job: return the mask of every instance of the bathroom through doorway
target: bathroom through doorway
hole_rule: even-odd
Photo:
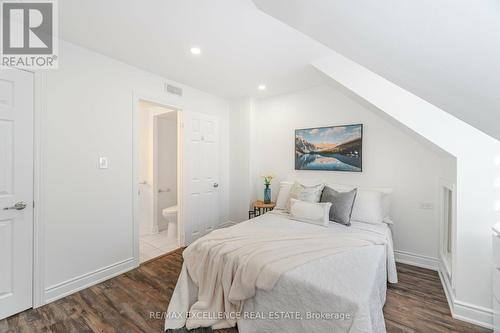
[[[179,248],[178,225],[178,193],[179,119],[177,110],[144,100],[140,100],[138,104],[138,151],[139,159],[138,172],[139,176],[138,191],[139,247],[139,260],[143,263]]]

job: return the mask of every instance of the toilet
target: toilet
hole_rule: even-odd
[[[164,218],[165,218],[168,224],[167,229],[167,239],[173,241],[177,241],[177,205],[163,209],[162,214]]]

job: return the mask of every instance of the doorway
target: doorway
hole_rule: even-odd
[[[143,263],[179,248],[179,202],[179,165],[180,141],[179,110],[146,100],[138,100],[138,153],[139,157],[138,202],[139,234],[139,260]]]

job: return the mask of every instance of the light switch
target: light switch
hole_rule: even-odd
[[[106,157],[99,157],[99,169],[108,169],[108,158]]]

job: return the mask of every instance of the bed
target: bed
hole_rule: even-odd
[[[283,273],[270,290],[257,289],[254,296],[245,300],[242,304],[241,311],[235,319],[240,333],[263,332],[386,332],[382,309],[385,302],[387,282],[396,283],[397,279],[391,231],[386,224],[371,224],[355,222],[349,227],[332,222],[328,227],[299,222],[284,213],[271,212],[254,219],[240,223],[232,227],[234,231],[248,233],[276,233],[282,230],[291,230],[301,233],[318,232],[326,236],[351,238],[355,237],[377,239],[376,245],[347,247],[337,253],[306,262]],[[165,325],[165,329],[174,331],[186,325],[186,315],[198,298],[198,288],[191,278],[184,264],[168,308]]]

